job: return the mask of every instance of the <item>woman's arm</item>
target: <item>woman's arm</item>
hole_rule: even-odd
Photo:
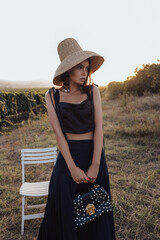
[[[103,122],[102,111],[101,100],[101,96],[99,90],[97,86],[93,85],[93,95],[94,113],[95,128],[94,133],[94,148],[93,152],[92,165],[99,167],[100,163],[101,154],[103,145]]]
[[[70,170],[74,169],[76,166],[75,162],[74,162],[72,157],[70,153],[69,147],[65,137],[63,133],[60,125],[59,120],[56,113],[51,101],[50,95],[48,90],[45,94],[46,105],[48,113],[49,120],[52,127],[56,136],[57,143],[62,154],[64,158],[69,169]],[[55,103],[54,98],[52,92],[52,98],[54,106],[55,106]]]

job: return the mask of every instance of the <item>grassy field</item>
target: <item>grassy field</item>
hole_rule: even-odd
[[[108,100],[102,95],[103,119],[105,138],[106,159],[110,178],[111,194],[112,194],[117,240],[156,240],[160,239],[160,227],[159,223],[160,203],[160,112],[160,95],[147,96],[139,98],[135,97],[121,97],[115,100]],[[31,220],[25,221],[25,233],[22,237],[20,233],[21,223],[21,198],[19,194],[19,190],[21,183],[21,167],[20,152],[21,148],[32,148],[57,146],[54,133],[49,122],[47,114],[36,120],[29,120],[20,127],[0,137],[1,146],[0,151],[0,192],[1,196],[0,201],[0,239],[10,240],[19,239],[36,239],[41,219]],[[34,180],[34,176],[39,180],[45,180],[50,178],[53,166],[51,163],[45,168],[31,166],[27,168],[28,178]],[[40,203],[47,198],[35,199],[33,203]],[[30,198],[27,202],[31,202]]]

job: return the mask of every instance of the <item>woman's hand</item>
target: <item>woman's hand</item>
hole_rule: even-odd
[[[82,182],[88,183],[87,179],[88,180],[89,180],[87,176],[83,170],[76,166],[77,167],[75,167],[71,169],[70,170],[71,175],[74,181],[78,184]]]
[[[98,175],[99,171],[99,165],[97,165],[91,164],[87,171],[85,172],[87,176],[88,177],[90,182],[93,183],[96,179]]]

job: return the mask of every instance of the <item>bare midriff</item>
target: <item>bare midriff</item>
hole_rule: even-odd
[[[93,131],[91,131],[89,132],[80,134],[66,133],[65,133],[68,140],[78,140],[89,139],[93,139]]]

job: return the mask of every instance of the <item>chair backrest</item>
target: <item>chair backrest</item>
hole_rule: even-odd
[[[24,165],[27,164],[33,164],[48,163],[52,162],[56,163],[57,151],[57,147],[53,147],[49,148],[44,148],[26,149],[21,149],[21,155],[22,173],[22,182],[23,184],[25,180],[24,171]]]

